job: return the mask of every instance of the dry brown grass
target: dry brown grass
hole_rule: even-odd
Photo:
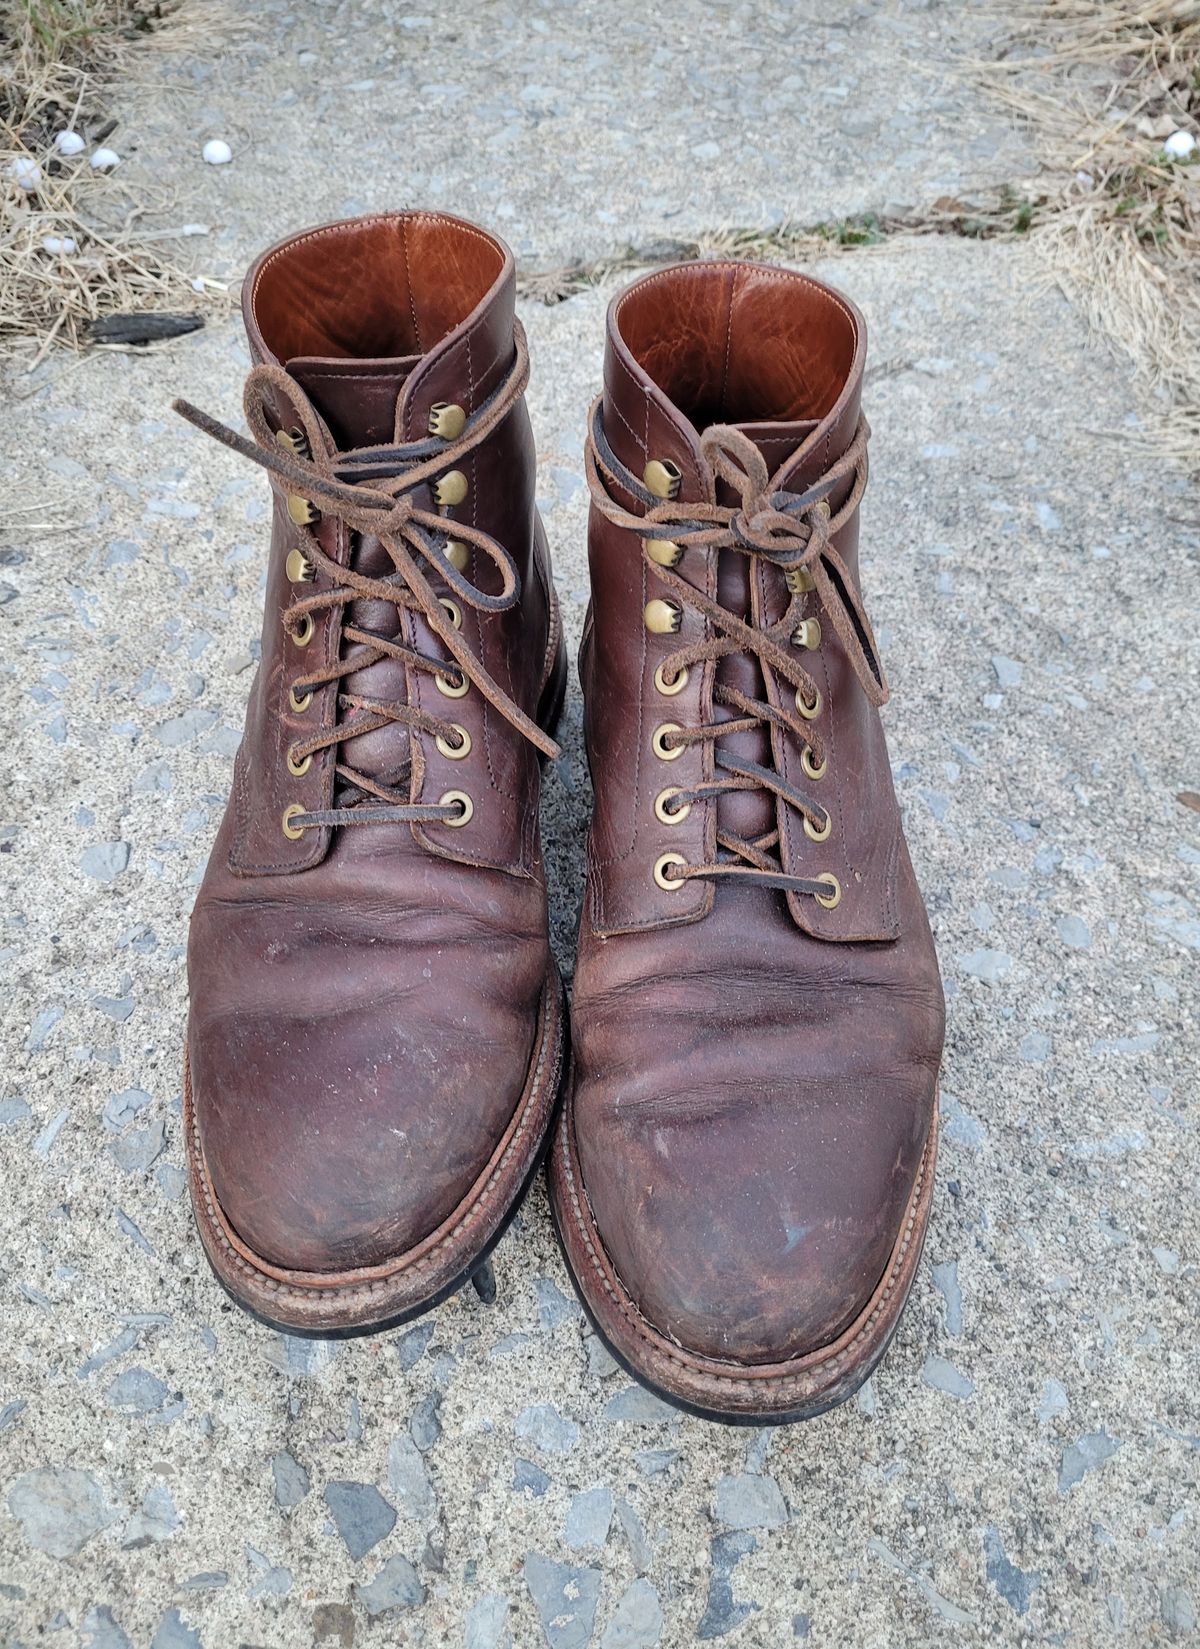
[[[1048,266],[1096,327],[1129,354],[1149,394],[1146,424],[1153,446],[1193,469],[1200,468],[1200,146],[1188,161],[1171,160],[1161,145],[1174,130],[1188,131],[1200,141],[1200,0],[1042,0],[1022,7],[998,61],[973,66],[987,88],[1029,126],[1051,181],[1033,232],[1048,253]]]
[[[172,259],[169,238],[142,229],[143,207],[129,196],[118,173],[107,175],[91,169],[90,156],[105,127],[103,100],[110,79],[145,51],[191,51],[212,33],[217,9],[203,0],[163,0],[144,6],[125,0],[0,0],[0,352],[31,367],[55,344],[82,347],[95,320],[115,311],[194,307],[199,301],[184,270]],[[55,134],[69,127],[89,139],[87,149],[72,158],[55,153]],[[36,187],[24,189],[13,177],[13,166],[36,167]],[[75,243],[69,251],[46,250],[46,240]]]

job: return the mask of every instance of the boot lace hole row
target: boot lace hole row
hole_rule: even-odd
[[[806,699],[801,688],[797,688],[795,697],[797,710],[803,718],[810,721],[815,719],[820,715],[823,705],[822,696],[819,689],[814,689],[812,699]]]
[[[284,809],[281,820],[282,832],[286,838],[293,841],[301,838],[303,834],[303,828],[297,828],[292,821],[299,815],[304,814],[305,808],[300,804],[294,803],[289,805]]]
[[[291,633],[295,646],[302,649],[307,647],[312,640],[315,633],[315,622],[310,612],[306,613],[298,622]]]
[[[300,714],[307,710],[312,702],[313,696],[312,691],[298,692],[293,685],[289,690],[289,705],[295,713]]]
[[[681,744],[668,744],[667,740],[684,730],[677,724],[668,722],[658,726],[652,736],[652,748],[655,754],[660,760],[671,761],[681,756],[685,747]]]
[[[455,671],[447,673],[438,672],[434,679],[436,688],[443,696],[453,699],[463,698],[468,693],[470,684],[465,674],[460,671]]]
[[[287,765],[289,773],[296,777],[302,777],[308,772],[312,764],[312,754],[310,753],[298,759],[294,753],[294,747],[290,747],[287,754]]]

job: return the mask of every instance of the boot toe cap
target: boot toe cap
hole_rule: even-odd
[[[909,1105],[902,1116],[894,1107],[872,1105],[870,1114],[890,1117],[892,1126],[876,1127],[869,1145],[847,1115],[848,1095],[837,1105],[807,1108],[796,1093],[754,1094],[717,1096],[703,1121],[658,1119],[631,1126],[628,1116],[590,1131],[590,1148],[581,1154],[584,1182],[602,1241],[627,1292],[653,1328],[695,1355],[749,1366],[787,1361],[831,1344],[862,1314],[883,1277],[902,1231],[929,1124],[928,1108]]]

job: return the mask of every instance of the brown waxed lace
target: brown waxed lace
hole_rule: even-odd
[[[588,484],[595,507],[615,526],[640,536],[651,573],[681,603],[706,619],[707,638],[682,645],[660,661],[663,679],[672,680],[687,668],[747,652],[811,704],[819,694],[817,684],[799,662],[791,639],[802,618],[803,593],[793,593],[786,611],[774,625],[759,625],[737,616],[645,552],[645,540],[666,538],[684,549],[729,551],[767,562],[782,572],[805,569],[870,703],[881,706],[889,696],[871,628],[852,575],[831,541],[857,509],[866,484],[868,425],[862,417],[850,446],[811,487],[798,494],[771,488],[767,465],[754,441],[732,425],[712,425],[700,436],[701,453],[713,472],[741,497],[738,505],[658,500],[615,455],[604,433],[601,397],[592,406],[585,461]],[[792,806],[820,830],[829,818],[820,804],[769,767],[718,748],[715,742],[736,733],[764,729],[799,739],[818,768],[827,758],[817,727],[796,713],[717,682],[711,697],[734,715],[668,736],[664,741],[672,749],[710,743],[722,777],[680,791],[672,798],[675,809],[734,791],[767,791]],[[830,894],[830,881],[793,876],[783,868],[778,827],[752,840],[718,826],[716,844],[725,857],[699,864],[673,863],[671,879],[721,879],[750,882],[825,899]],[[827,495],[852,477],[849,494],[834,514]],[[614,485],[644,507],[639,515],[625,509],[611,493]]]
[[[410,494],[465,459],[498,427],[524,392],[530,371],[524,332],[516,325],[514,366],[497,390],[467,419],[461,434],[451,441],[431,437],[403,444],[336,451],[310,398],[281,366],[257,365],[248,374],[244,398],[245,417],[254,439],[249,440],[181,399],[172,408],[196,427],[277,476],[293,492],[352,531],[377,537],[393,564],[392,574],[369,578],[329,558],[311,533],[304,552],[331,587],[294,603],[284,613],[284,625],[293,636],[311,615],[365,600],[387,601],[401,611],[417,611],[445,647],[450,659],[434,657],[345,620],[341,635],[353,647],[329,667],[297,677],[290,685],[298,694],[338,681],[387,658],[435,676],[461,673],[518,732],[549,757],[558,757],[561,748],[497,684],[451,622],[427,574],[434,571],[463,603],[484,614],[506,611],[520,600],[520,578],[509,552],[484,530],[416,506]],[[417,804],[341,760],[334,771],[345,784],[383,803],[295,813],[290,822],[295,829],[374,823],[457,821],[460,805]],[[456,742],[456,724],[411,704],[340,692],[338,703],[351,716],[292,745],[295,761],[393,723]],[[498,595],[487,595],[450,564],[442,547],[449,536],[476,549],[499,571],[502,587]],[[273,390],[295,409],[310,456],[280,447],[266,410]]]

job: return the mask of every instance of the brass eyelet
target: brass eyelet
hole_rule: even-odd
[[[434,678],[435,685],[439,693],[449,698],[454,699],[462,698],[468,693],[470,684],[465,672],[459,671],[456,677],[439,671]]]
[[[683,754],[684,745],[669,747],[663,742],[667,736],[682,733],[683,729],[677,724],[668,722],[658,726],[652,736],[652,749],[658,758],[665,761],[673,761]]]
[[[288,695],[290,707],[295,713],[300,714],[307,710],[313,699],[313,694],[311,690],[298,694],[294,686],[289,689]]]
[[[815,581],[811,572],[805,567],[793,567],[785,569],[785,585],[791,594],[810,593],[815,587]]]
[[[683,546],[672,541],[661,539],[646,539],[645,550],[648,557],[654,564],[667,568],[674,568],[682,558],[684,551]]]
[[[793,633],[792,642],[794,646],[810,650],[815,650],[820,646],[822,632],[819,620],[815,618],[809,618],[801,621]]]
[[[830,814],[826,811],[824,826],[820,828],[814,826],[806,814],[803,818],[803,829],[806,836],[813,842],[824,842],[829,836],[832,829],[832,819]]]
[[[296,816],[304,814],[306,810],[301,804],[292,803],[284,809],[281,820],[281,827],[284,835],[290,840],[299,840],[303,834],[303,829],[294,827],[291,822]]]
[[[431,434],[448,441],[454,440],[462,433],[466,420],[466,412],[461,406],[453,403],[438,402],[431,405],[428,421],[428,429]]]
[[[468,495],[469,483],[466,475],[460,470],[452,470],[434,481],[432,489],[435,502],[439,506],[452,507],[462,504]]]
[[[439,597],[439,603],[446,612],[453,628],[461,632],[463,621],[461,607],[449,597]]]
[[[299,526],[310,526],[320,521],[320,514],[308,499],[296,494],[287,495],[286,504],[287,512],[293,523]]]
[[[656,668],[654,674],[654,684],[658,692],[665,696],[674,696],[682,691],[687,684],[689,673],[687,666],[680,669],[674,677],[668,680],[664,674],[661,662]]]
[[[668,852],[662,855],[655,864],[653,873],[655,881],[660,888],[669,891],[675,891],[684,885],[685,878],[671,878],[666,874],[668,869],[673,866],[686,867],[687,861],[680,854]]]
[[[459,760],[466,758],[470,753],[472,746],[472,741],[468,730],[459,724],[453,723],[451,725],[461,741],[457,746],[452,744],[442,735],[435,735],[435,744],[440,753],[448,759]]]
[[[801,755],[801,767],[806,776],[815,782],[822,778],[827,770],[828,762],[827,758],[823,758],[818,765],[815,761],[810,747],[805,746]]]
[[[439,806],[448,806],[454,804],[458,804],[462,810],[460,816],[442,821],[441,822],[452,828],[459,828],[466,825],[473,816],[473,803],[470,797],[464,792],[456,790],[449,790],[439,798]]]
[[[682,823],[690,813],[692,804],[688,802],[677,808],[669,808],[668,803],[682,792],[676,787],[668,787],[661,791],[656,798],[654,806],[656,817],[665,825],[676,825]]]
[[[646,630],[655,634],[673,634],[679,631],[682,619],[682,610],[677,603],[659,598],[654,598],[647,603],[644,609],[644,622]]]
[[[837,907],[842,897],[842,887],[837,877],[831,873],[824,873],[814,879],[830,887],[831,891],[828,896],[814,895],[817,903],[826,909],[831,910]]]
[[[289,772],[294,776],[301,777],[305,775],[311,766],[313,758],[311,752],[298,761],[293,754],[293,749],[289,748],[286,759]]]
[[[807,720],[814,720],[820,715],[823,704],[822,696],[820,690],[814,687],[813,699],[807,701],[803,696],[802,689],[797,687],[795,697],[796,707],[800,715]]]
[[[301,427],[295,426],[289,430],[281,429],[276,432],[276,441],[281,447],[297,456],[304,457],[309,456],[309,445],[307,436]]]
[[[468,564],[470,555],[470,546],[464,542],[456,540],[447,540],[445,547],[445,556],[450,565],[459,572],[464,572]]]
[[[299,648],[306,648],[312,640],[315,632],[315,623],[311,613],[305,613],[291,633],[294,644]]]
[[[285,572],[289,581],[294,584],[313,581],[315,572],[314,565],[302,551],[294,548],[288,553],[285,564]]]
[[[682,477],[682,473],[673,461],[653,459],[646,464],[643,474],[644,483],[653,496],[665,500],[674,499],[679,493]]]

